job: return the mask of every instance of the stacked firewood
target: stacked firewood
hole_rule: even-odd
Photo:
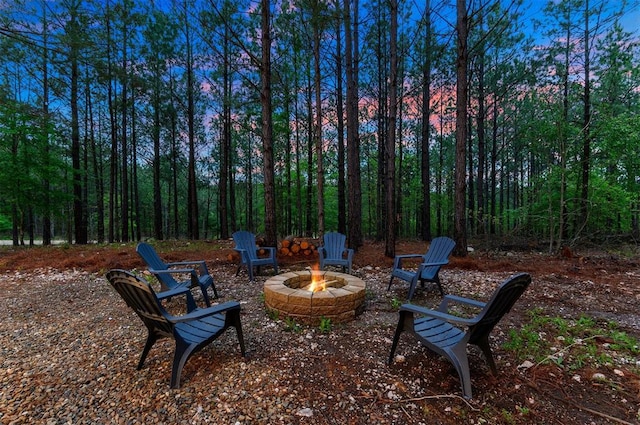
[[[306,257],[310,256],[315,255],[317,251],[317,247],[313,240],[307,239],[290,236],[285,238],[281,241],[279,251],[278,250],[279,255],[284,256],[292,257],[297,256],[302,256]]]
[[[290,236],[288,236],[279,243],[280,247],[277,251],[278,256],[285,257],[303,257],[301,258],[311,257],[317,254],[317,250],[316,241],[311,238],[301,238]],[[259,257],[265,256],[267,253],[266,249],[261,248],[266,245],[264,238],[257,237],[256,240],[258,250],[257,253]],[[234,251],[227,255],[228,262],[236,262],[240,261],[240,255]]]

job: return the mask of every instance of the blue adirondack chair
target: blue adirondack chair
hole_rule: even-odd
[[[161,292],[157,295],[162,299],[172,297],[172,291],[176,291],[180,292],[182,288],[188,288],[199,287],[202,292],[204,300],[207,306],[211,305],[208,293],[208,288],[211,287],[214,294],[214,298],[218,298],[218,294],[212,277],[209,273],[205,261],[200,260],[194,261],[186,261],[165,263],[158,255],[154,248],[146,242],[139,242],[136,248],[136,251],[146,264],[150,272],[157,278],[161,285]],[[189,280],[177,280],[173,275],[178,275],[182,276],[189,275]],[[189,305],[190,310],[194,309],[196,305]]]
[[[489,301],[485,303],[476,300],[450,295],[446,295],[437,309],[432,310],[411,304],[405,304],[400,307],[399,320],[393,340],[388,364],[392,363],[401,333],[407,331],[411,333],[426,347],[449,360],[455,368],[459,376],[464,397],[468,399],[472,397],[471,381],[467,351],[467,345],[471,344],[475,345],[481,349],[493,374],[497,376],[497,370],[489,343],[489,335],[495,326],[512,307],[532,281],[530,275],[525,273],[520,273],[504,281],[494,292]],[[480,311],[474,318],[467,318],[456,316],[448,313],[449,304],[462,304]]]
[[[408,297],[409,302],[413,296],[419,280],[423,288],[426,281],[436,283],[441,295],[445,295],[440,281],[439,274],[441,267],[449,263],[449,257],[455,246],[455,242],[451,239],[447,237],[437,237],[432,240],[428,250],[424,255],[418,254],[399,255],[395,257],[394,263],[388,288],[389,291],[395,277],[410,283]],[[421,257],[421,263],[416,270],[403,268],[403,261],[407,259],[413,259]]]
[[[254,276],[253,269],[256,268],[256,272],[260,273],[260,267],[264,265],[268,265],[272,266],[277,274],[278,270],[276,254],[276,247],[258,247],[256,243],[255,235],[247,231],[237,231],[232,235],[235,243],[234,250],[240,254],[240,261],[236,273],[236,277],[243,266],[247,267],[250,282],[254,280]],[[257,254],[261,248],[266,251],[267,256],[261,257]]]
[[[124,270],[115,269],[108,272],[106,276],[111,284],[126,302],[138,315],[147,327],[148,335],[137,369],[141,369],[147,355],[155,342],[163,338],[172,338],[176,341],[170,387],[179,388],[182,369],[189,357],[212,342],[228,328],[235,326],[242,356],[246,355],[240,319],[240,303],[233,301],[226,302],[216,306],[193,310],[182,316],[174,316],[168,313],[163,307],[155,293],[149,284],[132,273]],[[189,290],[183,292],[189,298],[193,298]]]
[[[346,235],[336,232],[324,233],[323,240],[323,245],[318,248],[320,270],[325,270],[325,266],[330,265],[342,267],[343,273],[346,268],[351,275],[354,250],[346,247]]]

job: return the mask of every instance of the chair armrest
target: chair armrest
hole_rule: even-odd
[[[249,256],[247,250],[241,248],[237,248],[237,247],[233,249],[240,255],[241,261],[242,262],[246,262],[247,264],[249,260]]]
[[[257,248],[257,251],[263,249],[269,252],[269,255],[272,257],[274,257],[276,253],[276,248],[274,247],[261,247]]]
[[[188,269],[173,269],[159,270],[149,269],[150,273],[159,275],[164,274],[190,274],[190,286],[193,287],[200,285],[200,281],[197,273],[195,269],[190,268]],[[185,285],[186,281],[185,282],[180,285]],[[202,275],[205,276],[207,275]]]
[[[425,255],[421,254],[406,254],[404,255],[399,255],[395,256],[393,269],[394,268],[401,268],[402,266],[402,260],[406,259],[423,257]]]
[[[440,311],[433,310],[429,309],[419,306],[411,304],[403,304],[400,309],[400,311],[406,311],[435,318],[442,320],[449,323],[458,325],[469,326],[477,323],[477,319],[475,318],[470,319],[456,316]]]
[[[163,300],[163,299],[172,297],[174,296],[186,294],[188,292],[190,292],[190,287],[181,286],[180,287],[176,287],[165,291],[157,292],[156,295],[159,300]]]
[[[186,268],[184,269],[171,269],[161,270],[149,269],[149,272],[153,274],[196,274],[195,269],[191,268]]]
[[[348,260],[352,260],[354,253],[354,249],[349,248],[345,249],[345,250],[347,254],[347,258]]]
[[[433,262],[425,263],[421,263],[421,266],[426,267],[437,266],[441,266],[449,264],[449,260],[445,260],[441,262]]]
[[[197,265],[200,270],[201,274],[209,274],[207,269],[206,262],[203,260],[195,260],[193,261],[187,261],[175,262],[167,263],[168,268],[169,267],[177,266],[192,265]]]
[[[464,304],[475,307],[480,308],[480,309],[485,307],[486,303],[481,301],[454,295],[446,295],[442,300],[438,309],[440,311],[446,311],[447,306],[451,303],[455,303]]]
[[[236,310],[240,310],[240,304],[236,301],[229,301],[218,305],[205,308],[198,308],[186,314],[180,316],[176,316],[168,315],[168,320],[173,323],[177,323],[190,321],[229,311]]]

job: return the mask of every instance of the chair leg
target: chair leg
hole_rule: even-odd
[[[210,299],[207,292],[207,287],[205,286],[201,286],[201,292],[202,290],[204,300],[207,307],[209,307],[211,306]],[[214,290],[215,292],[215,289]]]
[[[390,279],[387,291],[389,291],[391,287],[394,277],[393,274]]]
[[[415,292],[418,280],[417,275],[411,280],[409,290],[407,302],[410,302]]]
[[[487,335],[487,338],[479,341],[476,344],[481,350],[484,355],[486,361],[490,368],[490,369],[494,376],[497,376],[497,368],[492,354]]]
[[[394,336],[390,353],[388,360],[388,365],[392,364],[395,352],[396,351],[400,336],[402,332],[413,327],[413,313],[402,311],[399,314],[399,319],[397,327]]]
[[[191,294],[191,290],[190,290],[185,293],[187,300],[187,311],[189,312],[194,311],[197,307],[197,305],[194,298],[192,292]]]
[[[472,399],[472,393],[470,373],[466,348],[466,342],[463,343],[459,344],[452,349],[448,350],[448,358],[453,365],[457,372],[460,380],[464,399]]]
[[[178,389],[180,386],[180,382],[181,374],[183,367],[197,345],[196,344],[188,345],[183,345],[176,342],[176,346],[173,363],[172,370],[172,374],[171,379],[170,388],[174,389]]]
[[[444,296],[444,291],[443,289],[438,275],[436,275],[434,279],[434,281],[436,284],[438,288],[441,295],[442,296]]]
[[[238,340],[240,347],[242,357],[245,357],[246,351],[244,341],[243,334],[240,317],[240,310],[230,311],[226,313],[226,319],[229,325],[235,327]]]
[[[143,366],[145,360],[150,350],[155,343],[158,339],[156,335],[149,332],[148,337],[142,352],[139,362],[137,366],[137,370],[140,370]]]

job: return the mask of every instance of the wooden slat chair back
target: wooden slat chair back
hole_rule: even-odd
[[[480,347],[493,374],[497,376],[497,369],[494,361],[489,342],[489,335],[497,324],[509,311],[531,282],[530,274],[520,273],[504,281],[494,292],[487,303],[447,294],[435,311],[411,304],[405,304],[400,307],[399,319],[393,341],[388,363],[392,363],[401,333],[405,331],[412,333],[424,346],[446,358],[453,364],[460,378],[464,398],[472,398],[471,383],[467,351],[467,346],[471,344]],[[469,319],[453,315],[448,313],[449,304],[462,304],[480,309],[479,313],[474,317]]]
[[[159,256],[154,248],[149,244],[144,242],[140,242],[135,249],[138,254],[146,264],[149,270],[156,278],[160,282],[162,291],[169,291],[160,298],[166,298],[171,295],[171,291],[179,290],[182,288],[190,288],[199,287],[202,292],[204,300],[207,306],[211,306],[208,288],[213,290],[214,298],[218,298],[218,293],[212,276],[210,275],[205,261],[201,260],[185,261],[165,263]],[[173,275],[189,275],[189,280],[177,280]],[[196,308],[193,304],[190,309]]]
[[[261,266],[268,265],[273,267],[276,274],[278,273],[278,268],[275,247],[262,247],[258,248],[254,234],[247,231],[237,231],[232,235],[235,245],[234,249],[240,256],[240,261],[236,273],[237,277],[242,267],[246,265],[250,281],[254,281],[254,266],[259,274]],[[259,249],[266,250],[267,257],[260,257],[258,254]]]
[[[229,327],[235,327],[240,346],[242,356],[246,355],[240,319],[240,304],[234,301],[226,302],[217,306],[194,310],[182,316],[174,316],[168,313],[161,304],[155,293],[149,284],[132,273],[124,270],[115,269],[109,271],[106,275],[107,279],[128,305],[142,320],[148,331],[148,336],[138,364],[137,369],[141,369],[150,350],[156,341],[165,338],[175,339],[175,347],[170,388],[179,388],[182,370],[189,357],[213,341]]]
[[[445,237],[437,237],[432,240],[427,251],[424,255],[420,254],[415,254],[399,255],[395,257],[394,263],[388,287],[390,291],[394,278],[398,278],[410,283],[407,301],[410,301],[414,294],[419,280],[423,288],[426,282],[435,283],[442,296],[444,292],[439,275],[441,268],[445,265],[449,263],[449,258],[456,244],[451,238]],[[422,256],[421,263],[416,270],[412,269],[403,268],[403,261],[410,259],[415,259]]]
[[[318,248],[319,260],[319,265],[321,270],[324,270],[327,265],[342,267],[343,273],[346,269],[350,275],[352,271],[352,263],[354,254],[354,250],[346,247],[346,235],[336,232],[329,232],[324,234],[323,239],[323,245]]]

